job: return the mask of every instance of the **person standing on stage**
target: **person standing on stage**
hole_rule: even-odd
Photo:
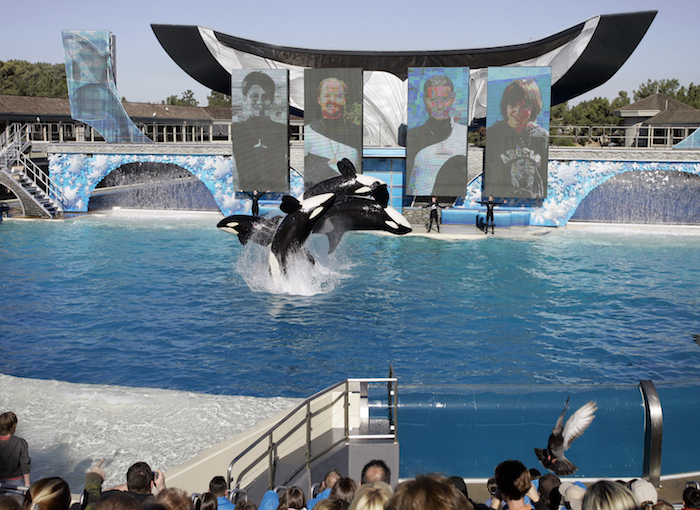
[[[446,208],[438,203],[436,195],[431,197],[431,202],[423,208],[430,208],[430,215],[429,224],[426,225],[427,232],[431,232],[433,223],[434,220],[438,233],[440,232],[440,224],[439,209]]]
[[[494,226],[495,228],[494,219],[494,205],[504,205],[509,201],[505,200],[504,202],[495,202],[493,196],[490,195],[488,201],[483,201],[477,202],[487,207],[485,227],[484,233],[487,234],[488,230],[489,219],[491,220],[492,234],[494,234]]]
[[[269,190],[260,194],[256,188],[252,194],[241,190],[240,191],[249,196],[252,200],[252,206],[251,211],[253,216],[259,216],[259,200],[265,195],[271,191]]]

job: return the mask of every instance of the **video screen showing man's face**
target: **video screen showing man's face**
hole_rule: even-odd
[[[408,128],[407,141],[406,196],[462,196],[466,195],[467,179],[467,170],[469,75],[469,68],[409,68],[408,77]]]
[[[337,165],[338,161],[347,158],[352,162],[359,174],[362,170],[362,69],[306,69],[304,76],[305,84],[304,141],[305,155],[304,166],[305,183],[307,188],[321,181],[340,175]]]
[[[502,198],[542,199],[547,197],[549,122],[551,95],[551,67],[495,67],[488,69],[486,156],[484,174],[484,194]]]
[[[285,192],[289,190],[288,91],[288,70],[232,70],[232,112],[233,152],[235,168],[239,178],[238,188],[247,191],[257,190],[279,192]]]

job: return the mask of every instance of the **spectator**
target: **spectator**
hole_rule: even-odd
[[[0,510],[21,510],[21,505],[20,500],[16,496],[7,494],[9,495],[0,495]]]
[[[348,510],[349,504],[347,501],[340,499],[330,497],[325,499],[318,502],[316,508],[319,510]]]
[[[217,505],[219,510],[234,510],[234,505],[228,498],[228,486],[226,481],[223,476],[214,476],[209,484],[209,492],[217,498]]]
[[[645,508],[649,502],[654,506],[658,501],[658,495],[655,487],[648,480],[642,479],[637,479],[630,483],[629,487],[632,492],[640,503],[641,508]]]
[[[144,462],[137,462],[130,467],[127,472],[127,483],[114,487],[103,492],[100,492],[101,486],[105,478],[105,474],[101,467],[102,461],[101,461],[86,474],[86,481],[85,490],[88,495],[88,503],[85,510],[91,510],[97,501],[108,498],[120,493],[125,492],[133,496],[144,507],[154,503],[154,498],[151,493],[154,487],[160,492],[166,489],[164,474],[160,470],[152,471],[149,465]]]
[[[218,506],[218,498],[214,494],[210,492],[205,492],[207,493],[202,494],[200,498],[200,505],[199,510],[217,510]]]
[[[456,489],[460,491],[463,494],[476,510],[488,510],[488,506],[482,503],[474,503],[469,497],[467,486],[462,478],[457,476],[452,476],[447,480],[454,485]]]
[[[30,474],[31,460],[28,454],[28,446],[27,441],[14,435],[15,433],[18,421],[17,416],[12,412],[5,412],[0,415],[0,483],[15,486],[30,486]]]
[[[357,491],[349,510],[385,510],[387,503],[391,500],[393,492],[389,484],[381,481],[363,483]]]
[[[143,510],[142,506],[132,495],[125,492],[120,492],[110,497],[98,501],[92,508],[95,510]]]
[[[604,480],[596,483],[588,488],[582,502],[582,510],[636,510],[640,507],[639,503],[633,493],[626,487],[622,484]]]
[[[331,499],[339,499],[345,501],[350,505],[355,497],[355,493],[357,489],[357,484],[352,478],[341,478],[334,485],[329,497]],[[310,510],[310,508],[306,508]]]
[[[530,473],[522,463],[516,460],[508,460],[499,464],[495,470],[495,479],[497,487],[497,491],[492,497],[490,505],[491,509],[499,509],[502,499],[510,510],[517,510],[521,508],[528,510],[534,508],[540,510],[545,508],[544,503],[539,493],[531,482]],[[526,494],[529,498],[531,503],[526,503],[525,498]]]
[[[56,477],[41,479],[35,482],[25,494],[22,510],[68,510],[71,504],[71,495],[69,486],[63,479]]]
[[[561,483],[558,490],[561,496],[561,499],[565,502],[566,506],[572,510],[582,510],[582,505],[583,499],[587,490],[578,485],[565,482],[567,483]]]
[[[149,507],[151,510],[191,510],[192,507],[191,500],[188,495],[184,490],[176,488],[165,488],[159,492],[155,498],[155,504]]]
[[[297,486],[292,486],[287,488],[280,499],[279,505],[277,510],[301,510],[306,508],[306,499],[303,490]]]
[[[435,474],[420,475],[413,479],[399,484],[391,501],[391,510],[473,510],[473,506],[466,497],[445,478]]]
[[[683,504],[685,509],[696,509],[700,508],[700,490],[696,487],[686,487],[683,493],[682,500],[683,498]]]
[[[250,501],[239,501],[235,506],[235,510],[258,510],[258,508],[256,504]]]
[[[545,506],[552,510],[557,510],[561,502],[561,496],[559,489],[561,482],[558,476],[552,473],[547,473],[539,479],[539,484],[538,489]]]
[[[361,476],[361,485],[377,481],[381,481],[387,484],[391,485],[391,471],[387,464],[381,460],[372,460],[364,466]]]
[[[321,484],[322,491],[314,498],[308,501],[307,510],[312,510],[315,505],[320,501],[329,497],[330,494],[337,481],[343,477],[339,470],[335,469],[331,469],[325,476]]]

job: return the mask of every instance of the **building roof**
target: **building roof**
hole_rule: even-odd
[[[70,116],[70,107],[68,99],[58,98],[36,97],[9,95],[0,95],[0,114],[7,115],[7,114],[37,116],[45,115],[52,116]]]
[[[691,109],[667,110],[661,112],[648,120],[644,121],[644,125],[663,126],[679,125],[686,126],[700,126],[700,110],[692,108]]]
[[[657,93],[642,99],[634,103],[627,105],[615,110],[615,115],[622,117],[652,117],[663,111],[670,110],[695,110],[695,108],[660,93]]]

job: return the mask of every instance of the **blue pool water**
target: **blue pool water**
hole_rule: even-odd
[[[700,349],[691,336],[700,332],[700,235],[617,227],[570,231],[561,229],[544,236],[466,240],[438,240],[417,236],[395,237],[358,233],[346,236],[337,251],[329,256],[324,238],[314,238],[310,246],[320,262],[315,268],[300,267],[281,289],[269,281],[262,248],[240,246],[236,237],[216,230],[217,217],[212,215],[119,214],[60,221],[3,221],[0,226],[0,374],[73,383],[165,389],[209,394],[263,397],[305,397],[346,377],[385,376],[392,362],[402,385],[419,388],[404,395],[425,393],[425,388],[470,385],[544,386],[571,392],[580,387],[625,385],[628,393],[641,378],[660,384],[700,380]],[[562,393],[538,420],[519,419],[546,432],[530,441],[542,447],[566,397]],[[638,396],[626,396],[630,408],[638,409]],[[407,421],[415,406],[406,401]],[[604,431],[587,433],[593,440]]]

